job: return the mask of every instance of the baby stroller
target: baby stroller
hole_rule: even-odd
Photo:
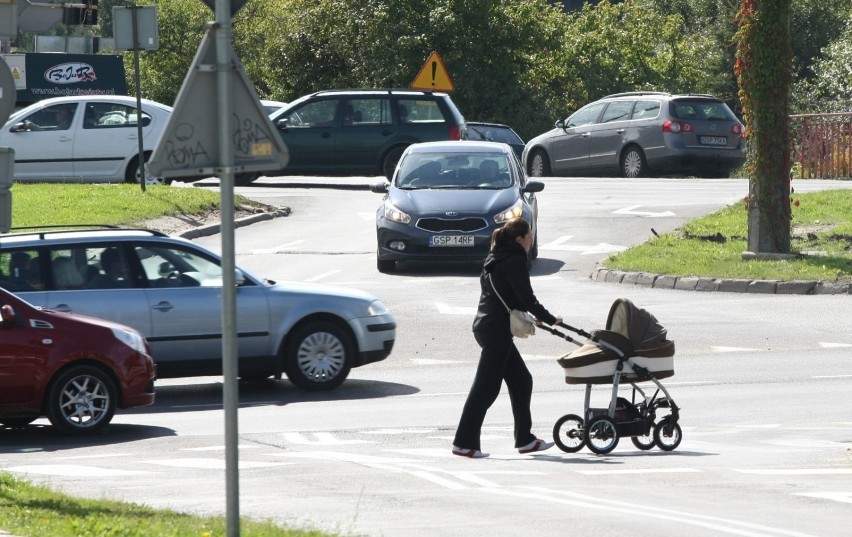
[[[594,453],[602,455],[613,451],[621,437],[628,436],[637,448],[647,450],[656,446],[665,451],[671,451],[679,445],[683,434],[678,424],[679,409],[659,379],[673,376],[674,342],[666,339],[667,332],[649,312],[636,306],[627,299],[617,299],[610,309],[605,330],[597,330],[589,333],[563,323],[558,325],[587,339],[587,343],[581,344],[564,332],[545,326],[540,328],[580,346],[557,361],[564,371],[566,384],[586,384],[583,417],[573,414],[562,416],[554,425],[553,433],[556,444],[565,452],[576,452],[586,446]],[[592,385],[612,383],[611,397],[607,408],[592,408],[590,404]],[[632,386],[631,400],[618,396],[619,386],[622,382]],[[650,396],[639,386],[638,382],[652,382],[656,390]],[[669,413],[657,421],[657,411],[666,408]]]

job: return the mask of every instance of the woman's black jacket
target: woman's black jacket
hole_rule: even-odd
[[[476,316],[473,323],[473,329],[477,332],[483,331],[509,334],[509,313],[494,291],[488,277],[490,273],[494,285],[508,308],[527,311],[543,322],[552,325],[556,318],[539,303],[533,292],[530,281],[526,251],[519,244],[513,243],[507,246],[498,247],[486,257],[480,277],[481,295]]]

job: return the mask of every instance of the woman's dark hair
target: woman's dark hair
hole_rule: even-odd
[[[517,238],[526,236],[530,231],[530,226],[528,222],[521,217],[514,217],[508,221],[501,227],[495,230],[492,235],[490,251],[495,251],[498,247],[507,245],[515,242]]]

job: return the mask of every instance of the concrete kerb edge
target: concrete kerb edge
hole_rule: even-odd
[[[807,280],[787,281],[685,277],[639,272],[626,272],[597,266],[590,276],[591,281],[613,283],[663,289],[711,292],[731,292],[761,294],[784,294],[817,295],[852,294],[852,284],[845,284]]]
[[[290,211],[283,209],[278,209],[277,211],[261,213],[234,220],[235,227],[240,227],[267,220],[288,215]],[[220,232],[221,224],[210,224],[187,230],[177,235],[180,237],[190,239],[212,235]]]

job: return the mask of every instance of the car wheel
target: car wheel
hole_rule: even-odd
[[[397,147],[391,149],[385,156],[383,164],[383,171],[388,180],[392,179],[396,166],[405,148],[403,147]]]
[[[621,169],[623,177],[628,178],[636,178],[643,177],[647,170],[647,166],[643,152],[637,146],[631,146],[623,153],[621,161]]]
[[[547,155],[544,150],[538,149],[533,152],[530,161],[528,172],[530,176],[537,177],[545,177],[551,175],[550,163]]]
[[[381,273],[393,273],[396,269],[396,261],[392,260],[384,260],[377,257],[377,270]]]
[[[61,373],[52,383],[47,396],[47,416],[53,426],[65,433],[75,435],[93,434],[101,430],[109,424],[115,412],[117,400],[117,391],[114,383],[110,377],[100,369],[89,366],[75,366]]]
[[[335,323],[327,321],[311,321],[296,327],[288,337],[284,358],[284,369],[291,382],[300,388],[312,391],[330,390],[339,386],[348,376],[354,358],[355,348],[348,332]]]
[[[256,172],[249,172],[243,173],[235,174],[234,178],[234,182],[235,186],[245,186],[249,185],[256,180],[260,175]]]
[[[129,163],[125,173],[125,182],[139,184],[140,182],[139,160],[137,154]],[[172,180],[159,177],[155,177],[149,173],[146,165],[145,170],[145,185],[153,185],[170,184]],[[151,157],[149,153],[145,155],[146,160]]]

